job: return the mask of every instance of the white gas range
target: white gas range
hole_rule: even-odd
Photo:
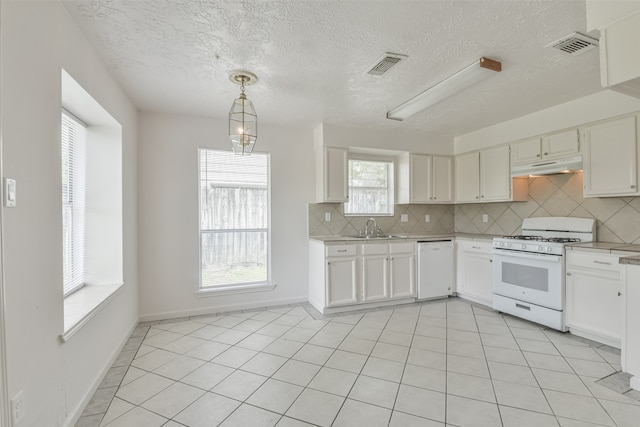
[[[493,308],[561,331],[566,331],[564,315],[565,299],[565,244],[573,242],[590,242],[596,239],[595,220],[584,218],[554,217],[524,218],[521,236],[507,236],[493,239]]]

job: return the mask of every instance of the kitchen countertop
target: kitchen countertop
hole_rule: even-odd
[[[600,242],[586,242],[584,243],[571,243],[566,245],[566,249],[581,251],[591,251],[603,253],[636,252],[640,252],[640,245],[633,245],[626,243]]]
[[[628,257],[622,257],[618,260],[620,264],[629,265],[640,265],[640,256],[632,256]]]
[[[445,233],[423,234],[397,233],[399,234],[391,234],[397,237],[380,238],[368,239],[351,236],[330,235],[328,236],[310,236],[308,239],[323,242],[366,242],[387,241],[391,240],[395,241],[404,240],[425,240],[434,241],[445,240],[454,238],[458,238],[474,240],[492,240],[497,235],[465,233]]]

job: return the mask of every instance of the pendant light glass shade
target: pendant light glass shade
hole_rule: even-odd
[[[257,116],[255,110],[251,101],[247,99],[244,90],[244,81],[242,81],[241,86],[242,91],[239,97],[233,103],[229,113],[229,135],[234,153],[238,155],[251,155],[257,138]]]

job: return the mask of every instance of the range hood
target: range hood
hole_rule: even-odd
[[[559,173],[570,173],[582,170],[582,158],[581,154],[576,156],[551,160],[543,160],[533,163],[512,166],[511,175],[513,177],[517,177],[533,175],[547,175]]]

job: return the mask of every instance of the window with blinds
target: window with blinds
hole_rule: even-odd
[[[392,178],[393,172],[393,163],[388,161],[383,161],[361,160],[350,159],[348,163],[348,180],[349,202],[344,205],[345,215],[393,215],[393,182]]]
[[[62,184],[62,216],[63,238],[63,289],[65,297],[84,285],[85,229],[86,185],[86,128],[84,124],[63,110],[61,122]]]
[[[238,156],[230,152],[207,149],[200,149],[199,154],[201,282],[200,288],[268,282],[269,276],[269,160],[268,154],[254,153],[250,156]]]

